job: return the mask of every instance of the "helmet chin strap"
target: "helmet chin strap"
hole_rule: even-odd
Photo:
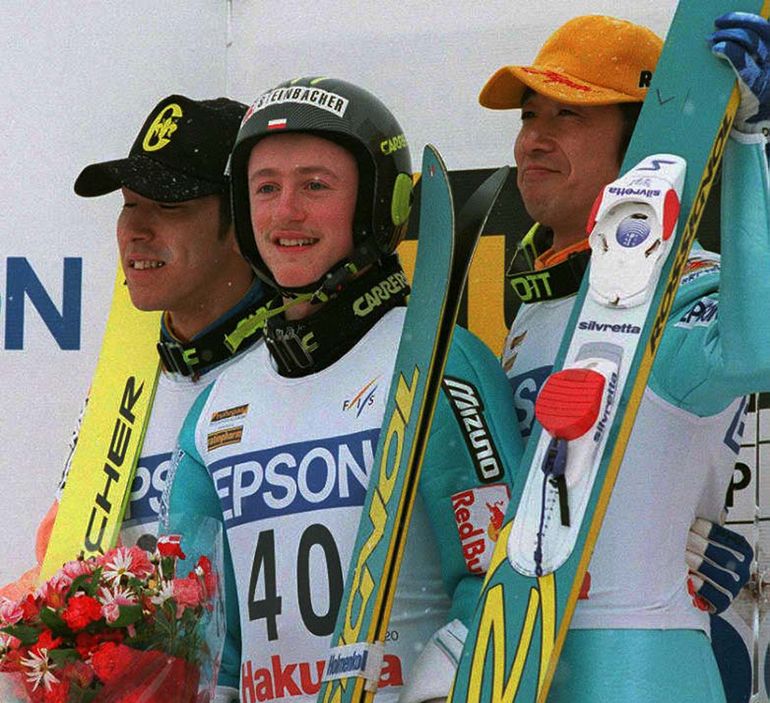
[[[299,290],[286,289],[280,288],[282,294],[287,301],[286,308],[298,302],[309,301],[316,304],[324,303],[338,295],[363,271],[381,259],[387,252],[380,251],[374,242],[372,237],[369,237],[355,247],[351,256],[341,260],[331,268],[317,284],[316,290],[308,293],[306,288]]]
[[[333,296],[328,305],[321,306],[311,314],[298,319],[288,319],[284,316],[272,315],[267,321],[264,334],[272,357],[281,375],[293,377],[314,373],[332,364],[355,346],[373,325],[395,306],[404,305],[410,287],[395,255],[384,258],[380,265],[367,267],[337,294]],[[287,303],[283,309],[292,303]]]

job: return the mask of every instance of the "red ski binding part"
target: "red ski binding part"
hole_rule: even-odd
[[[550,375],[544,384],[537,398],[535,406],[535,415],[544,428],[550,435],[559,439],[574,440],[585,434],[595,423],[600,410],[605,383],[605,378],[598,372],[583,368],[568,368]]]

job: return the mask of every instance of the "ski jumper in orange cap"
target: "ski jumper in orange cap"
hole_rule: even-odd
[[[768,299],[750,273],[770,267],[767,180],[764,138],[737,122],[724,156],[722,186],[722,228],[742,235],[724,238],[722,257],[696,247],[686,268],[636,420],[581,594],[548,700],[552,702],[716,702],[726,700],[709,639],[709,613],[693,606],[692,590],[710,602],[711,609],[724,608],[748,576],[751,548],[739,537],[718,526],[740,441],[745,393],[767,384],[769,365],[745,345],[763,344],[767,325],[752,325],[746,303]],[[555,270],[567,260],[574,277],[573,292],[521,305],[507,338],[501,359],[514,391],[520,427],[525,438],[530,434],[537,392],[551,371],[589,254],[585,231],[591,206],[604,185],[615,180],[662,47],[662,42],[650,29],[605,16],[581,16],[567,22],[546,41],[532,65],[503,66],[493,74],[480,93],[480,104],[493,109],[521,109],[522,124],[514,145],[518,185],[528,214],[539,223],[527,237],[532,268]],[[741,546],[734,575],[722,583],[714,582],[712,569],[698,557],[686,558],[689,530]],[[751,201],[739,195],[746,187],[758,195]],[[736,586],[731,592],[722,585],[732,580]],[[698,573],[688,579],[688,565]]]

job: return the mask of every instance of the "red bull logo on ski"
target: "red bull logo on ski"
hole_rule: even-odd
[[[590,599],[590,594],[591,584],[592,580],[590,571],[586,571],[584,576],[578,596],[578,600],[586,600]]]

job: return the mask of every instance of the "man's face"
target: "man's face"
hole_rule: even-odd
[[[221,233],[219,196],[213,195],[177,203],[164,203],[148,199],[126,188],[122,188],[124,202],[117,224],[117,236],[122,265],[133,304],[140,310],[164,310],[169,312],[174,331],[181,336],[189,338],[222,314],[240,299],[252,278],[248,265],[235,251],[232,232]]]
[[[554,231],[554,244],[562,247],[580,240],[585,236],[585,226],[592,205],[602,188],[617,177],[620,164],[620,146],[623,128],[622,112],[617,105],[599,106],[568,105],[534,93],[522,105],[522,125],[514,146],[514,155],[518,167],[517,182],[526,208],[531,217]]]
[[[292,288],[311,284],[353,251],[353,223],[358,187],[358,169],[354,157],[344,148],[323,138],[303,133],[290,133],[263,138],[252,149],[248,164],[248,174],[251,221],[257,248],[262,259],[280,285]]]

